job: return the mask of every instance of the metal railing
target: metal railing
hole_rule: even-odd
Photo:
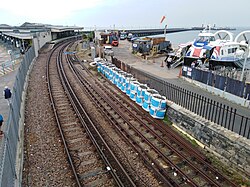
[[[2,150],[0,153],[0,186],[6,187],[10,187],[14,186],[14,182],[17,177],[16,169],[16,165],[17,147],[19,139],[19,129],[20,111],[22,100],[22,96],[26,75],[31,63],[35,56],[35,52],[33,46],[25,54],[23,59],[20,64],[12,91],[13,95],[12,96],[12,103],[10,107],[7,123],[6,121],[6,128],[3,139],[2,144],[0,148]]]
[[[146,72],[136,69],[131,66],[120,61],[113,57],[113,63],[118,67],[125,71],[130,73],[142,83],[147,84],[151,88],[155,89],[162,95],[166,96],[167,99],[200,116],[223,127],[240,135],[249,139],[250,139],[250,122],[249,117],[246,117],[237,113],[237,109],[228,106],[224,104],[191,91],[175,85],[168,82],[160,78]]]
[[[8,73],[9,72],[13,71],[19,67],[19,63],[21,60],[22,56],[19,50],[20,49],[12,46],[14,45],[7,44],[3,42],[0,39],[0,45],[3,47],[4,51],[8,51],[9,59],[8,59],[5,61],[0,63],[0,76]]]

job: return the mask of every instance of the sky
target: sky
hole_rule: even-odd
[[[7,24],[13,26],[19,26],[25,22],[38,23],[68,26],[80,26],[86,28],[98,28],[102,27],[111,28],[125,28],[129,29],[142,28],[163,28],[166,24],[169,27],[185,27],[200,26],[203,24],[216,24],[216,26],[245,27],[250,27],[250,0],[211,0],[207,1],[203,0],[70,0],[39,0],[13,0],[9,1],[5,0],[1,2],[0,9],[0,24]],[[163,15],[167,17],[165,19],[161,24],[160,21]]]

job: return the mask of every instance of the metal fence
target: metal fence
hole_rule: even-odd
[[[187,67],[183,67],[182,74],[184,76],[197,81],[219,89],[245,99],[250,100],[250,83],[246,83],[245,81],[241,81],[230,77],[216,74],[214,72],[210,71],[205,71],[201,69]]]
[[[22,54],[21,56],[19,48],[13,47],[13,45],[5,43],[0,40],[0,43],[4,50],[4,51],[8,51],[9,59],[3,62],[0,62],[0,76],[8,73],[9,72],[13,71],[19,67],[19,63],[22,57]]]
[[[0,76],[3,75],[7,74],[7,73],[16,70],[19,65],[19,61],[14,60],[12,61],[8,61],[1,64],[0,65]]]
[[[240,80],[241,78],[246,82],[250,82],[250,70],[245,70],[242,76],[242,69],[238,69],[230,67],[221,67],[214,69],[212,72],[217,75],[221,75],[222,76],[231,78],[236,80]]]
[[[155,89],[161,94],[165,96],[169,100],[198,115],[227,129],[239,134],[240,135],[249,139],[250,139],[250,122],[249,118],[241,115],[237,113],[237,109],[233,108],[221,103],[205,97],[199,94],[175,85],[168,82],[162,79],[143,71],[134,68],[120,61],[113,57],[113,62],[116,66],[125,71],[130,73],[142,83],[147,84],[151,88]]]
[[[16,164],[17,146],[19,139],[19,128],[20,110],[22,99],[22,93],[24,88],[25,78],[30,65],[35,56],[35,52],[33,46],[24,56],[23,60],[21,61],[20,66],[18,70],[12,92],[13,93],[12,98],[12,103],[10,106],[9,116],[6,125],[6,129],[3,141],[1,147],[2,152],[0,154],[0,185],[3,187],[10,187],[14,186],[14,182],[17,177],[16,168]]]

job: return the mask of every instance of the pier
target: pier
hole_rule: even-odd
[[[123,30],[128,33],[132,33],[134,35],[139,37],[144,36],[155,35],[164,34],[164,29],[139,29],[135,30]],[[168,28],[167,30],[166,28],[166,33],[170,33],[181,32],[193,30],[189,28]]]

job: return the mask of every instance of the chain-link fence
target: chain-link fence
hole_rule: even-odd
[[[13,93],[12,98],[12,103],[10,106],[9,116],[6,125],[6,130],[4,133],[4,138],[0,147],[1,150],[0,155],[0,186],[5,187],[10,187],[14,186],[14,182],[17,177],[16,168],[16,164],[17,146],[19,139],[19,129],[20,111],[22,100],[22,93],[24,88],[25,78],[30,65],[35,56],[35,52],[33,46],[25,54],[23,59],[20,64],[16,77],[12,92]]]

